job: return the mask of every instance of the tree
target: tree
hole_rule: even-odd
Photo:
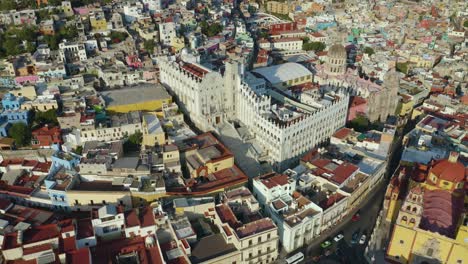
[[[396,67],[397,71],[407,74],[408,72],[408,63],[397,63]]]
[[[72,40],[78,37],[78,31],[76,27],[70,26],[65,26],[61,28],[60,28],[58,32],[59,36],[59,42],[64,39],[68,40]]]
[[[348,126],[352,128],[356,131],[361,132],[367,131],[370,124],[369,120],[364,116],[358,116],[351,121],[350,121]]]
[[[83,150],[83,148],[80,144],[80,146],[78,146],[74,149],[71,151],[74,152],[76,154],[81,155]]]
[[[326,45],[324,43],[320,42],[311,42],[307,43],[304,43],[302,48],[307,51],[314,50],[312,51],[318,52],[323,51],[326,47]]]
[[[14,56],[19,54],[22,53],[22,50],[20,46],[20,42],[17,38],[13,38],[7,37],[4,41],[2,45],[3,50],[5,51],[5,55],[8,56]]]
[[[128,137],[123,146],[124,150],[124,152],[138,151],[140,144],[141,146],[142,140],[142,134],[141,132],[137,132],[129,136]]]
[[[128,36],[129,35],[125,32],[116,31],[112,31],[109,36],[111,39],[112,43],[119,43],[126,40]]]
[[[260,38],[268,38],[270,35],[268,31],[261,31],[259,34]]]
[[[465,20],[463,24],[464,27],[468,27],[468,20]]]
[[[371,47],[365,47],[363,52],[369,55],[370,56],[376,53],[375,52]]]
[[[8,133],[15,141],[17,146],[21,147],[29,145],[31,141],[31,132],[28,126],[21,122],[17,122],[19,123],[15,123],[9,128]]]
[[[144,43],[144,48],[147,52],[152,53],[153,53],[155,46],[154,41],[152,40],[145,40]]]
[[[209,24],[208,22],[204,21],[203,20],[200,24],[201,29],[202,33],[209,37],[212,37],[217,35],[223,30],[223,26],[221,24],[217,23],[213,23]]]
[[[3,11],[14,10],[16,9],[16,5],[15,1],[9,0],[0,0],[0,10]]]
[[[43,40],[48,46],[51,50],[57,50],[59,46],[58,47],[59,41],[57,35],[45,35],[44,37],[43,35]]]
[[[36,111],[35,114],[34,121],[39,124],[47,124],[58,125],[58,123],[57,114],[55,109],[51,109],[49,110],[44,112]]]
[[[31,26],[17,27],[11,27],[6,30],[3,34],[0,34],[0,56],[15,56],[22,53],[27,52],[32,52],[36,49],[34,44],[37,37],[37,27],[29,25]]]
[[[463,95],[462,86],[461,88],[461,84],[460,82],[457,86],[455,91],[458,96],[462,96]]]
[[[141,132],[137,132],[133,134],[128,137],[128,141],[133,144],[136,145],[140,145],[142,141],[142,134]]]

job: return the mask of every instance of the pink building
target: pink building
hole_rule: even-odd
[[[357,96],[353,96],[350,100],[350,106],[348,110],[348,115],[347,122],[348,122],[360,115],[365,115],[367,108],[367,102],[364,98]]]
[[[15,78],[15,81],[17,85],[31,84],[35,84],[39,79],[39,77],[35,75],[31,75],[27,76],[19,76]]]
[[[139,58],[135,55],[130,55],[126,57],[126,62],[128,66],[135,68],[139,68],[143,67],[143,64]]]

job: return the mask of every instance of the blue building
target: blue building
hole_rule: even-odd
[[[67,170],[75,170],[75,169],[79,164],[81,158],[82,157],[78,155],[70,152],[66,152],[56,149],[56,151],[52,156],[52,165],[50,170],[52,171],[63,167]]]
[[[29,121],[29,110],[25,110],[21,109],[21,106],[24,101],[24,97],[21,96],[17,97],[10,93],[8,93],[3,96],[2,101],[3,111],[0,115],[0,118],[4,118],[7,122],[11,124],[21,122],[27,125]]]
[[[0,115],[0,137],[7,137],[8,135],[8,130],[11,125],[5,117],[1,117]]]
[[[24,102],[24,97],[21,96],[17,97],[11,93],[8,93],[4,95],[2,99],[2,103],[3,109],[8,110],[16,110],[20,108],[22,103]]]
[[[63,167],[55,170],[51,170],[51,171],[44,182],[50,199],[56,210],[57,209],[62,209],[69,210],[70,204],[67,195],[68,190],[73,187],[78,178],[78,175],[76,171],[68,170]]]
[[[13,77],[7,76],[0,76],[0,86],[3,87],[7,87],[9,88],[14,87],[16,86],[15,79]]]

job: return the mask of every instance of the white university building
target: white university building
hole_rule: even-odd
[[[163,57],[158,60],[160,71],[160,80],[169,90],[177,96],[183,110],[187,112],[195,125],[203,131],[216,130],[223,122],[236,121],[246,126],[261,148],[257,157],[263,157],[278,169],[283,169],[305,152],[328,140],[337,129],[345,126],[349,96],[344,92],[335,92],[325,93],[315,92],[316,96],[295,96],[287,91],[274,88],[264,88],[265,80],[258,78],[248,85],[243,71],[243,67],[236,62],[226,62],[224,74],[210,70],[193,61],[189,62],[180,59]],[[303,65],[296,65],[308,70]],[[250,72],[248,76],[252,79]]]

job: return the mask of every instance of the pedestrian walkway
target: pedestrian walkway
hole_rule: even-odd
[[[232,125],[228,124],[223,124],[218,129],[221,141],[234,153],[236,165],[238,165],[241,169],[249,178],[253,178],[260,175],[264,174],[263,168],[259,162],[252,155],[249,150],[251,147],[251,143],[243,142],[238,133]]]

